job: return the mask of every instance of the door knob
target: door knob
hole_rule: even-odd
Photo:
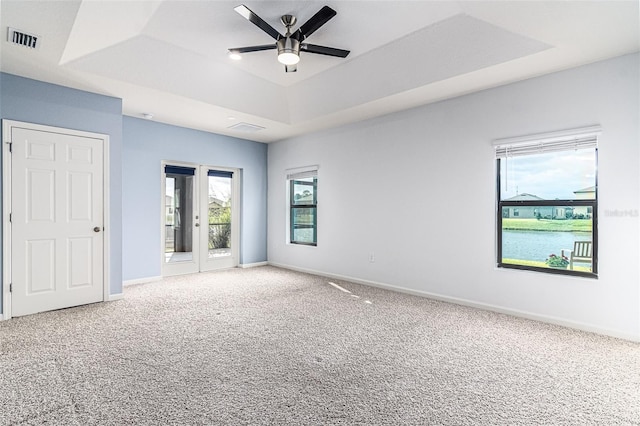
[[[198,227],[201,225],[199,223],[195,223],[195,226]]]
[[[93,228],[93,231],[97,233],[98,232],[100,232],[101,228],[97,226]]]

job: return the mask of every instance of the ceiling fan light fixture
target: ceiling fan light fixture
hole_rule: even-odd
[[[283,52],[278,55],[278,61],[283,64],[286,65],[294,65],[298,63],[300,59],[298,55],[292,52]]]
[[[288,37],[277,40],[278,60],[281,63],[285,65],[293,65],[297,64],[300,60],[299,54],[300,44],[298,40]]]

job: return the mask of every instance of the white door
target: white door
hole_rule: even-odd
[[[201,244],[200,253],[200,271],[207,271],[234,267],[238,265],[239,247],[239,210],[238,205],[239,179],[237,170],[200,166],[200,178],[203,183],[201,187],[200,237]]]
[[[103,139],[81,136],[59,132],[12,126],[11,131],[11,271],[11,316],[18,316],[102,301],[104,297],[103,253],[104,235],[103,186],[104,182]]]
[[[199,258],[200,218],[198,206],[198,178],[197,167],[183,164],[163,164],[163,224],[162,228],[163,238],[163,245],[162,272],[164,276],[194,273],[199,272]]]
[[[164,276],[193,273],[237,266],[239,257],[239,210],[238,206],[239,190],[238,170],[169,162],[163,163],[162,229],[163,241],[162,271]]]

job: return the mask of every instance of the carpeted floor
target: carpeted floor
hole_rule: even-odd
[[[159,282],[126,287],[124,300],[22,317],[0,323],[0,425],[26,424],[89,425],[499,425],[640,425],[640,345],[620,340],[513,317],[271,267],[260,267],[169,278]]]

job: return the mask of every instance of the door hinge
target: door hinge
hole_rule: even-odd
[[[9,213],[9,221],[11,224],[12,220],[12,213]]]
[[[12,290],[12,283],[10,283],[9,286],[9,291],[11,294]]]
[[[9,148],[9,152],[12,153],[12,142],[8,142]]]

